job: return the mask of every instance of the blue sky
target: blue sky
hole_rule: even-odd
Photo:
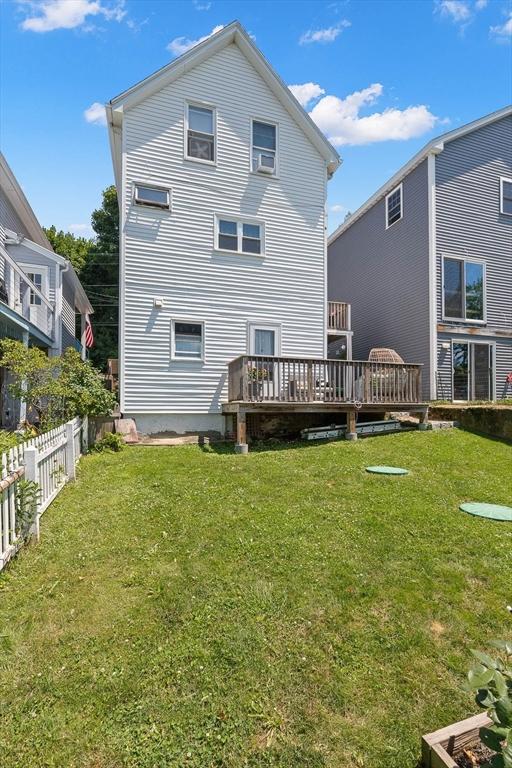
[[[431,138],[512,102],[512,3],[502,0],[358,0],[323,2],[183,0],[2,0],[1,7],[0,137],[3,151],[41,222],[87,235],[91,211],[98,206],[102,189],[113,181],[107,134],[100,105],[168,62],[190,44],[237,17],[287,84],[305,86],[295,91],[343,157],[343,165],[329,185],[330,230],[337,225]]]

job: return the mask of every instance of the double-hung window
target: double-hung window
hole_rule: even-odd
[[[263,255],[264,250],[263,246],[264,230],[263,224],[247,220],[224,217],[216,217],[216,249],[221,250],[252,255]]]
[[[254,120],[252,122],[252,149],[251,168],[255,172],[271,175],[275,175],[277,168],[277,125],[270,123]]]
[[[388,228],[401,219],[403,215],[403,200],[402,202],[403,191],[402,184],[391,191],[385,198],[386,218],[386,228]]]
[[[167,188],[157,186],[135,183],[134,188],[134,200],[136,204],[146,206],[170,210],[170,190]]]
[[[43,278],[41,273],[31,272],[26,272],[27,276],[41,293],[43,289]],[[40,306],[42,302],[40,296],[35,293],[35,292],[31,287],[30,292],[30,306]]]
[[[192,322],[177,320],[172,320],[172,357],[178,359],[202,360],[204,356],[204,325],[200,322]]]
[[[213,107],[200,106],[195,104],[187,104],[187,121],[186,154],[188,158],[211,163],[215,163],[215,111]]]
[[[500,180],[500,212],[503,214],[512,216],[512,179],[501,177]]]
[[[459,258],[443,257],[443,278],[444,319],[484,322],[485,317],[485,268],[483,263]]]

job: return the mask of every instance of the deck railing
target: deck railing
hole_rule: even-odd
[[[350,361],[243,355],[230,362],[228,366],[228,401],[257,402],[317,403],[409,404],[422,402],[421,371],[423,367],[419,364],[377,363],[365,361]]]
[[[347,331],[351,330],[351,305],[344,302],[334,301],[328,301],[328,306],[327,329],[333,331]]]

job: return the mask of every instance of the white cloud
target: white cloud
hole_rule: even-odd
[[[304,108],[313,100],[326,93],[325,90],[315,83],[310,82],[308,83],[287,86],[295,97]]]
[[[490,34],[500,41],[505,42],[512,37],[512,12],[509,12],[507,20],[501,25],[493,26],[490,27]]]
[[[93,237],[95,234],[90,224],[80,223],[75,224],[70,224],[68,227],[68,231],[78,236],[83,237]]]
[[[37,3],[32,0],[18,0],[20,5],[28,9],[30,15],[21,22],[22,29],[41,33],[62,29],[71,29],[81,27],[90,17],[99,15],[108,20],[121,21],[126,14],[124,7],[124,0],[117,0],[113,3],[104,4],[99,0],[45,0]]]
[[[390,140],[404,140],[419,136],[432,129],[439,119],[424,105],[410,106],[403,110],[391,108],[365,116],[360,116],[361,108],[371,106],[383,93],[383,85],[376,83],[364,89],[353,93],[342,99],[336,96],[328,95],[320,99],[309,114],[318,126],[335,146],[348,145],[361,145]]]
[[[351,26],[351,22],[345,19],[333,26],[328,28],[315,30],[308,30],[300,37],[299,42],[300,45],[315,43],[329,43],[334,41],[340,34],[343,29]]]
[[[347,210],[346,207],[340,204],[335,204],[330,206],[330,212],[337,214],[342,213]]]
[[[475,4],[475,8],[478,10],[482,10],[484,8],[488,5],[488,0],[476,0]]]
[[[206,40],[210,37],[224,28],[224,25],[216,25],[210,33],[197,39],[193,40],[184,36],[175,38],[165,47],[175,56],[181,55],[196,45]]]
[[[455,23],[462,23],[467,22],[471,19],[472,13],[471,9],[468,3],[463,0],[439,0],[436,4],[436,9],[441,15],[450,19]]]
[[[107,123],[105,109],[104,105],[98,102],[94,102],[84,111],[84,115],[85,119],[88,123],[99,125],[106,126]]]
[[[201,0],[193,0],[193,4],[196,10],[201,11],[206,11],[210,9],[212,4],[210,1],[201,2]]]

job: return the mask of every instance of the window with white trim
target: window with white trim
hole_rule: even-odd
[[[512,216],[512,179],[501,177],[500,180],[500,212],[503,214]]]
[[[485,268],[483,263],[455,257],[443,257],[443,294],[444,318],[452,320],[474,321],[481,322],[485,320]]]
[[[172,357],[178,359],[202,360],[204,356],[204,324],[201,322],[194,322],[182,320],[172,320]]]
[[[247,220],[224,217],[220,216],[216,218],[216,248],[220,250],[253,255],[263,255],[263,243],[264,229],[263,224]]]
[[[43,277],[41,273],[31,272],[26,272],[27,276],[41,293],[43,292]],[[42,302],[40,296],[39,297],[31,287],[30,292],[30,306],[40,306]]]
[[[394,189],[387,195],[385,200],[386,212],[386,228],[388,228],[401,219],[403,215],[402,196],[403,192],[402,188],[402,184]]]
[[[134,186],[134,200],[136,204],[150,207],[154,207],[163,209],[170,210],[170,189],[162,187],[137,183]]]
[[[277,125],[256,120],[252,120],[252,171],[268,175],[275,175],[277,167]]]
[[[186,155],[188,158],[210,163],[215,163],[215,109],[211,107],[202,106],[194,104],[187,104],[187,122]]]

